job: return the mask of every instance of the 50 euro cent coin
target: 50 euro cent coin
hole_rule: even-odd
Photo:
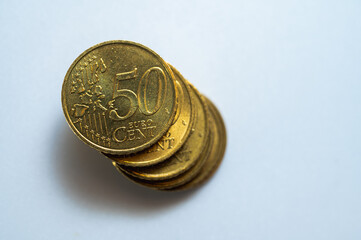
[[[173,121],[175,115],[177,98],[173,73],[167,63],[158,55],[148,48],[140,44],[128,41],[115,40],[98,44],[83,52],[71,65],[64,79],[62,90],[62,106],[67,121],[72,130],[79,138],[92,147],[104,153],[121,155],[134,153],[147,148],[154,144],[166,133]]]

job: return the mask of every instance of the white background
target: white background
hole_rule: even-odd
[[[240,1],[7,1],[1,0],[0,5],[0,68],[1,72],[0,113],[0,150],[1,156],[0,179],[0,239],[85,239],[249,239],[302,240],[361,239],[361,4],[360,0]],[[60,97],[62,81],[68,68],[76,57],[94,44],[113,39],[133,40],[150,47],[173,65],[220,108],[228,130],[227,152],[220,169],[208,184],[198,190],[180,193],[166,193],[149,190],[131,183],[115,171],[110,161],[78,140],[67,125],[62,111]]]

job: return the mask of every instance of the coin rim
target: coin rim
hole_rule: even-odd
[[[99,151],[112,154],[117,154],[121,155],[134,153],[145,149],[149,147],[158,141],[165,133],[169,128],[172,122],[175,115],[177,94],[175,89],[174,78],[175,80],[173,73],[167,63],[155,52],[149,48],[141,44],[134,42],[126,40],[110,40],[95,45],[89,48],[80,54],[73,62],[69,68],[66,74],[62,85],[61,96],[62,107],[67,123],[78,138],[87,144],[91,147]],[[164,128],[156,135],[149,141],[141,145],[135,147],[124,149],[118,149],[103,147],[99,145],[94,143],[82,135],[74,125],[71,121],[68,110],[66,109],[65,84],[71,73],[76,64],[87,54],[97,48],[112,44],[123,44],[134,45],[149,52],[155,56],[159,61],[167,72],[171,78],[170,81],[172,86],[171,90],[173,90],[174,96],[174,102],[171,110],[171,114],[169,119],[167,123],[163,124]]]

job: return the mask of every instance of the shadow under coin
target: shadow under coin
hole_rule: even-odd
[[[124,213],[143,216],[149,214],[168,208],[175,204],[179,203],[192,195],[195,191],[175,192],[163,192],[145,188],[130,181],[120,174],[114,167],[111,161],[100,153],[83,143],[74,135],[65,123],[57,125],[55,142],[54,158],[55,174],[59,179],[60,184],[63,188],[65,193],[75,200],[80,206],[97,210]]]

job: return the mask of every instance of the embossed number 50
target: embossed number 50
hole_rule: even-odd
[[[143,75],[139,81],[137,95],[134,91],[127,89],[118,89],[121,81],[134,79],[136,78],[137,68],[129,72],[117,73],[115,76],[113,96],[111,103],[112,105],[116,98],[122,97],[126,97],[130,102],[130,106],[128,111],[125,115],[121,116],[117,113],[116,109],[110,110],[110,118],[114,120],[124,120],[132,116],[136,111],[139,108],[142,113],[146,115],[151,115],[157,112],[160,108],[164,101],[166,89],[166,77],[162,69],[158,67],[152,67],[147,70]],[[149,83],[149,77],[151,72],[156,72],[158,77],[158,92],[157,96],[156,103],[153,109],[148,109],[147,90]]]

